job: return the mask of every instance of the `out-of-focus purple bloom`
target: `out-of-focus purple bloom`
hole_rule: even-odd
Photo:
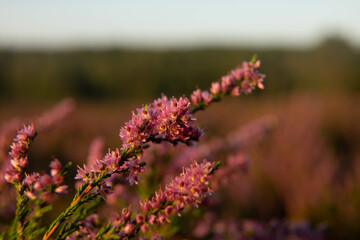
[[[207,91],[203,91],[202,94],[202,95],[205,105],[207,105],[211,104],[211,103],[213,100],[213,95]]]
[[[235,78],[231,75],[226,75],[221,78],[221,87],[223,91],[227,93],[228,92],[231,90],[235,82]]]
[[[63,168],[61,163],[58,159],[54,159],[50,164],[51,171],[51,175],[52,177],[60,175]]]
[[[191,95],[191,100],[194,105],[198,105],[203,99],[202,98],[202,93],[200,89],[198,87]]]
[[[218,82],[213,82],[211,85],[210,92],[214,94],[220,94],[221,92],[221,84]]]
[[[34,121],[37,128],[37,129],[42,130],[46,130],[53,126],[57,123],[62,121],[65,118],[72,112],[73,112],[76,106],[74,99],[70,98],[65,98],[54,106],[53,108],[45,112],[39,117]]]
[[[254,84],[249,80],[244,80],[241,84],[241,92],[245,93],[246,94],[250,94],[255,88]]]
[[[231,95],[236,96],[240,96],[241,92],[240,90],[240,86],[237,86],[233,88],[231,92]]]
[[[96,137],[91,143],[90,148],[89,146],[89,151],[87,159],[87,163],[90,167],[96,160],[100,160],[102,158],[103,154],[104,146],[104,142],[103,138],[99,137]]]

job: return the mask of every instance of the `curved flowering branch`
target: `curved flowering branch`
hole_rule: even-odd
[[[67,239],[77,239],[77,237],[84,237],[94,239],[123,239],[134,236],[140,231],[145,233],[149,231],[151,226],[157,224],[164,224],[170,221],[170,217],[175,214],[179,215],[184,211],[186,206],[192,206],[197,207],[204,197],[212,193],[212,191],[209,186],[212,179],[212,175],[217,168],[219,164],[214,162],[210,163],[204,159],[202,163],[193,162],[189,168],[184,169],[182,173],[171,181],[171,183],[166,186],[164,190],[161,189],[156,192],[154,197],[149,200],[140,201],[142,212],[137,214],[134,218],[131,217],[132,213],[131,206],[122,210],[121,214],[114,213],[110,220],[111,225],[100,230],[96,228],[87,226],[94,226],[93,217],[89,218],[84,222],[80,223],[83,227],[68,237]]]
[[[32,238],[41,233],[38,231],[34,231],[38,224],[43,214],[51,209],[51,207],[47,207],[47,202],[53,199],[53,194],[67,193],[67,186],[63,184],[65,176],[71,164],[68,164],[64,169],[59,160],[55,159],[50,163],[51,175],[45,174],[40,174],[36,172],[28,175],[25,171],[28,164],[28,151],[33,140],[36,134],[33,124],[28,126],[24,126],[18,133],[11,145],[11,150],[9,154],[10,158],[10,165],[6,172],[4,177],[6,181],[15,185],[18,193],[17,202],[17,208],[15,217],[10,235],[10,237],[14,237],[16,235],[21,239],[25,238],[24,234],[26,230]],[[28,203],[30,199],[34,205],[32,209],[29,209]],[[29,214],[32,214],[30,220]]]
[[[200,110],[207,108],[211,103],[220,101],[225,96],[230,94],[234,96],[238,96],[242,94],[250,94],[256,87],[260,89],[264,89],[263,81],[266,76],[259,71],[261,63],[255,55],[250,62],[244,61],[242,65],[232,70],[226,75],[222,76],[220,80],[212,83],[211,86],[210,91],[202,91],[198,88],[192,93],[191,97],[194,107],[191,113],[194,113]]]
[[[24,224],[26,217],[28,213],[25,209],[28,199],[24,193],[26,186],[23,182],[25,175],[25,170],[28,165],[28,151],[31,144],[36,134],[33,124],[28,126],[24,126],[18,133],[10,146],[12,150],[9,152],[11,165],[7,170],[4,177],[6,181],[13,184],[16,188],[18,193],[17,200],[17,206],[15,218],[12,225],[12,229],[11,234],[13,235],[17,234],[23,240]]]
[[[104,180],[114,174],[127,174],[130,184],[137,183],[141,180],[139,173],[145,171],[142,167],[145,163],[139,162],[138,155],[141,155],[149,142],[159,143],[166,141],[174,144],[181,143],[190,144],[194,141],[198,141],[203,132],[196,125],[196,118],[192,115],[197,111],[204,108],[214,101],[220,101],[223,96],[230,94],[237,96],[242,92],[248,94],[257,86],[263,88],[262,82],[264,77],[258,70],[260,66],[260,61],[254,61],[252,62],[244,62],[242,67],[236,69],[221,79],[221,83],[213,83],[211,89],[211,93],[197,89],[191,97],[194,104],[193,110],[191,110],[191,104],[189,100],[184,97],[168,99],[165,95],[148,105],[144,105],[132,113],[132,119],[126,123],[120,130],[119,135],[123,143],[121,150],[117,149],[108,153],[102,160],[97,160],[90,166],[79,167],[76,179],[82,180],[84,183],[79,189],[77,194],[68,208],[53,222],[43,238],[45,240],[49,239],[64,220],[74,212],[80,205],[84,203],[84,198],[94,196],[99,193],[105,198],[107,194],[111,192],[111,188],[107,186]],[[86,196],[94,189],[96,189],[96,193]]]

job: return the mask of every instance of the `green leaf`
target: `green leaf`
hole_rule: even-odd
[[[251,62],[254,63],[258,60],[258,58],[257,54],[254,54],[251,59]]]

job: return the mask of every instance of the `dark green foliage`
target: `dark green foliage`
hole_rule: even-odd
[[[96,212],[96,209],[103,203],[103,199],[99,197],[85,205],[82,205],[70,219],[60,228],[59,233],[57,239],[64,239],[75,231],[78,230],[79,222],[83,220],[88,216]]]
[[[166,92],[169,96],[173,95],[190,94],[196,83],[201,88],[207,88],[210,82],[220,78],[231,67],[238,65],[242,59],[249,59],[255,50],[249,49],[214,49],[182,50],[161,52],[120,50],[94,51],[57,52],[49,53],[0,51],[0,94],[2,99],[33,100],[51,99],[56,100],[70,95],[79,99],[106,99],[110,100],[119,99],[150,99],[158,97],[161,93]],[[268,82],[265,94],[287,93],[292,90],[335,90],[360,91],[359,83],[360,73],[358,66],[360,62],[360,56],[358,51],[349,47],[346,43],[340,40],[329,39],[317,48],[304,50],[290,50],[278,49],[256,50],[262,61],[262,69],[267,75]]]

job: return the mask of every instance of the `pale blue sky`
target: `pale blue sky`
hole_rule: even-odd
[[[189,46],[216,45],[249,45],[257,47],[272,46],[306,47],[318,43],[324,36],[334,33],[342,35],[354,45],[360,48],[360,0],[304,0],[300,1],[282,0],[269,1],[263,0],[242,1],[222,0],[184,0],[180,1],[162,0],[147,1],[143,0],[122,1],[118,0],[63,0],[59,1],[43,0],[26,1],[16,0],[0,0],[0,47],[22,48],[29,47],[62,48],[60,47],[113,46],[152,47],[161,48]]]

